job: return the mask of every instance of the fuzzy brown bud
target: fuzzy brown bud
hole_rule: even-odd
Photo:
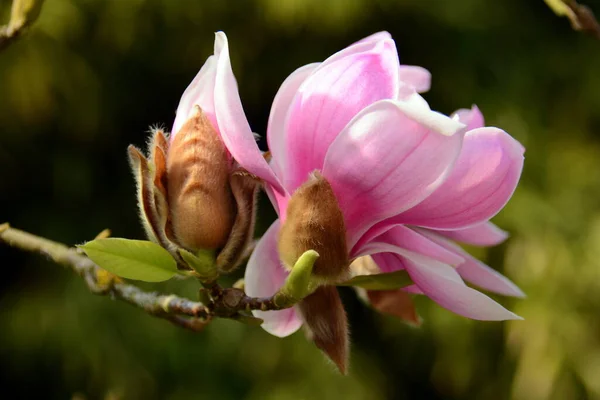
[[[321,286],[314,293],[306,297],[298,304],[307,328],[309,337],[315,344],[320,349],[334,362],[342,374],[346,373],[348,363],[349,343],[349,335],[347,317],[336,287],[332,286]]]
[[[168,196],[173,232],[178,243],[184,247],[194,251],[201,249],[217,249],[223,247],[226,243],[232,227],[235,214],[234,202],[229,185],[229,172],[230,164],[227,151],[214,127],[200,108],[196,107],[193,113],[176,135],[169,147],[167,156]]]
[[[315,250],[320,256],[313,267],[313,275],[328,282],[344,280],[349,274],[349,265],[345,226],[343,216],[334,193],[329,183],[318,172],[314,172],[308,181],[298,188],[289,201],[286,219],[281,229],[278,244],[278,248],[281,259],[287,267],[291,268],[302,254],[309,250]]]

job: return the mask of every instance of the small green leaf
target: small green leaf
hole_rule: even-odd
[[[92,261],[102,268],[120,277],[149,282],[159,282],[168,280],[178,273],[176,262],[166,250],[157,244],[148,241],[132,240],[121,238],[104,238],[90,241],[80,247]]]
[[[214,253],[206,251],[201,251],[196,255],[180,247],[178,251],[181,256],[188,266],[197,272],[201,280],[206,281],[215,281],[219,276],[219,274],[215,264],[215,260]]]
[[[355,286],[370,290],[390,290],[402,288],[413,284],[412,280],[405,270],[388,273],[365,275],[358,275],[345,282],[338,284],[338,286]]]

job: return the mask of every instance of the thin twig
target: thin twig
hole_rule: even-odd
[[[102,269],[84,254],[76,249],[11,227],[7,224],[0,224],[0,241],[18,249],[43,255],[75,272],[83,278],[91,292],[100,295],[107,295],[115,299],[121,300],[141,309],[147,313],[167,320],[176,325],[195,331],[199,331],[215,317],[229,318],[251,324],[256,324],[263,321],[245,314],[255,310],[278,310],[291,306],[277,304],[274,297],[257,298],[248,296],[239,288],[224,288],[215,281],[211,282],[203,282],[207,303],[197,302],[173,295],[167,295],[154,292],[147,292],[134,285],[125,282],[120,278]]]
[[[8,24],[4,26],[0,26],[0,50],[2,50],[21,36],[26,30],[39,16],[44,0],[13,0],[10,20]]]
[[[173,295],[163,295],[153,292],[146,292],[135,286],[124,282],[100,268],[88,258],[75,250],[64,245],[11,227],[3,223],[0,227],[0,240],[13,247],[26,251],[41,254],[62,265],[72,270],[82,277],[91,291],[96,294],[105,295],[124,301],[137,307],[152,315],[166,319],[175,324],[196,331],[200,330],[211,320],[211,312],[206,305]]]

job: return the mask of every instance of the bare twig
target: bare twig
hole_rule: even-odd
[[[229,318],[246,323],[254,324],[262,322],[246,314],[253,310],[278,310],[292,306],[289,304],[279,304],[275,301],[275,297],[257,298],[247,296],[240,288],[223,288],[216,282],[204,283],[203,292],[206,296],[206,302],[197,302],[177,296],[144,291],[138,287],[125,282],[120,278],[100,268],[84,254],[76,249],[11,227],[7,224],[0,224],[0,241],[18,249],[43,255],[75,272],[83,278],[91,292],[100,295],[107,295],[115,299],[121,300],[141,309],[147,313],[167,320],[176,325],[195,331],[199,331],[215,317]]]
[[[579,3],[575,0],[544,0],[555,13],[560,16],[566,16],[570,21],[573,29],[584,32],[589,35],[598,39],[600,39],[600,25],[596,19],[591,9],[585,5]]]
[[[30,26],[38,17],[44,0],[13,0],[10,20],[8,24],[4,26],[0,26],[0,50],[2,50],[13,42],[25,32],[26,28]]]
[[[206,305],[173,295],[163,295],[152,292],[146,292],[133,285],[125,283],[119,278],[101,269],[87,257],[76,250],[59,243],[12,228],[3,223],[0,227],[0,240],[11,246],[22,250],[41,254],[66,267],[71,269],[83,278],[89,288],[93,293],[110,296],[124,301],[137,307],[152,315],[166,319],[175,324],[198,332],[211,318],[211,312]]]

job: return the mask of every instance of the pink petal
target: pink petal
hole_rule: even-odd
[[[463,125],[431,110],[421,103],[413,101],[408,102],[384,100],[367,107],[350,123],[331,145],[324,162],[323,175],[332,186],[345,218],[349,247],[353,247],[361,235],[377,222],[397,214],[419,203],[439,186],[452,166],[460,151],[463,135]]]
[[[466,261],[457,268],[457,272],[467,281],[475,285],[492,292],[508,296],[522,298],[526,297],[522,290],[510,280],[498,272],[476,259],[465,255]]]
[[[351,47],[357,44],[368,43],[370,43],[392,38],[391,34],[389,32],[385,31],[382,31],[375,33],[368,36],[358,41],[353,45],[349,46]]]
[[[413,285],[408,286],[401,289],[403,291],[412,294],[420,295],[424,295],[424,293],[417,285],[413,284]]]
[[[411,86],[419,93],[427,92],[430,88],[431,84],[431,73],[423,67],[416,66],[402,65],[400,67],[399,75],[400,81],[405,83]]]
[[[391,35],[387,32],[383,31],[371,35],[360,40],[345,48],[329,57],[321,66],[329,64],[351,55],[360,53],[371,50],[370,49],[379,42],[387,40],[392,40]]]
[[[525,297],[525,294],[510,280],[501,274],[473,257],[457,245],[448,240],[441,237],[434,232],[429,231],[425,229],[419,229],[417,230],[433,241],[449,250],[454,252],[462,257],[465,261],[457,267],[457,272],[465,279],[469,282],[489,291],[508,296],[521,297]]]
[[[323,167],[323,162],[329,146],[354,116],[367,106],[378,100],[395,98],[398,91],[398,74],[399,64],[395,44],[390,38],[374,42],[369,42],[356,45],[364,50],[341,57],[336,54],[319,66],[301,86],[290,110],[286,124],[286,147],[288,155],[285,185],[289,193],[293,193],[295,189],[307,179],[309,173]]]
[[[500,320],[523,319],[506,309],[487,296],[465,285],[456,271],[450,266],[440,263],[415,257],[405,258],[405,267],[415,284],[429,297],[443,307],[457,314],[470,318],[480,320]]]
[[[217,61],[215,56],[210,56],[187,88],[184,92],[179,103],[171,136],[172,141],[175,135],[187,120],[194,106],[198,104],[211,121],[216,126],[216,121],[214,109],[214,88],[216,72],[216,67]]]
[[[237,89],[237,85],[231,68],[227,38],[223,32],[217,32],[215,42],[215,55],[217,59],[215,83],[214,102],[217,122],[222,139],[227,148],[235,160],[245,169],[261,178],[279,190],[283,190],[272,170],[267,163],[259,149],[244,113]]]
[[[449,231],[447,230],[436,230],[435,232],[445,237],[464,243],[477,246],[493,246],[501,243],[509,237],[508,232],[501,229],[494,224],[488,221],[463,229]]]
[[[279,178],[283,181],[285,171],[283,168],[284,162],[287,158],[285,147],[285,123],[292,103],[297,93],[300,86],[320,63],[312,63],[304,66],[296,70],[289,76],[285,80],[278,91],[273,102],[269,118],[267,133],[267,140],[269,149],[272,155],[272,160],[271,165]]]
[[[460,109],[453,113],[451,117],[455,117],[459,119],[459,121],[467,126],[467,130],[473,130],[471,129],[481,128],[485,126],[484,118],[483,115],[477,106],[473,105],[471,109]]]
[[[269,185],[265,185],[264,189],[267,195],[275,209],[276,212],[279,216],[280,222],[284,223],[285,221],[287,205],[289,200],[289,195],[283,194],[275,189]]]
[[[501,210],[511,197],[518,183],[524,161],[522,145],[505,132],[496,128],[480,128],[468,132],[465,136],[463,147],[459,157],[449,177],[433,194],[411,209],[396,217],[390,219],[388,223],[402,223],[436,229],[450,230],[465,228],[487,221]]]
[[[409,228],[402,225],[397,225],[381,234],[371,241],[363,246],[363,249],[368,249],[371,255],[378,247],[387,252],[388,247],[386,244],[400,248],[452,265],[457,265],[462,264],[465,260],[455,252],[449,250],[417,232]],[[363,256],[364,252],[359,253]],[[357,245],[357,249],[361,247]]]
[[[404,258],[396,254],[392,253],[379,253],[375,254],[370,255],[380,269],[382,273],[386,273],[404,270]],[[421,289],[419,289],[417,285],[413,284],[408,286],[401,289],[402,291],[413,294],[417,294],[422,295],[423,293]]]
[[[398,271],[404,269],[403,259],[394,253],[388,252],[382,253],[376,253],[371,255],[372,259],[378,266],[382,273],[386,273]]]
[[[288,274],[286,270],[281,266],[277,249],[277,238],[280,226],[279,221],[275,221],[262,237],[258,243],[248,262],[245,274],[245,288],[247,295],[255,297],[269,297],[276,293],[283,284]],[[264,320],[262,326],[265,330],[273,335],[280,337],[288,336],[298,330],[302,324],[302,320],[295,308],[290,308],[279,311],[252,311],[255,316]]]

